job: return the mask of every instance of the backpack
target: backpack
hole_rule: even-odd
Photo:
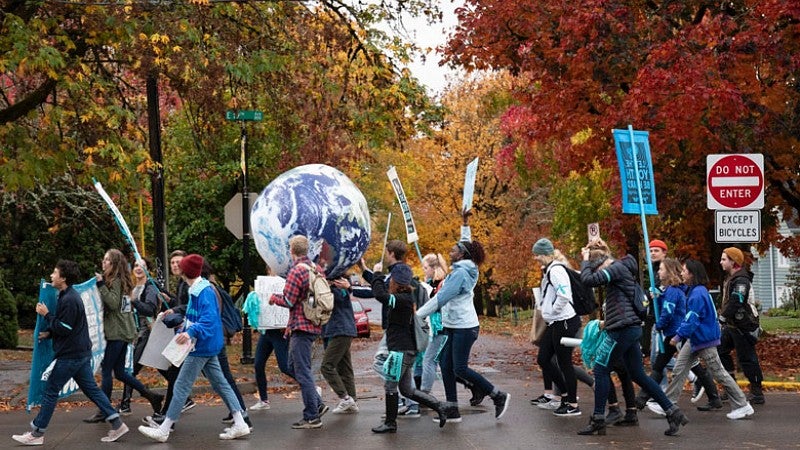
[[[221,318],[224,336],[228,338],[232,337],[243,329],[243,324],[241,312],[235,305],[231,296],[227,291],[214,285],[214,289],[217,294],[221,304],[220,309]]]
[[[306,264],[299,264],[309,271],[309,280],[308,297],[303,303],[303,312],[306,318],[315,325],[320,326],[326,324],[330,319],[333,310],[334,302],[334,296],[326,279],[314,268]]]
[[[595,299],[593,290],[582,282],[580,277],[580,273],[571,269],[565,265],[559,264],[564,268],[568,275],[572,294],[572,306],[578,316],[587,315],[593,313],[597,306]],[[550,276],[550,272],[547,273],[549,285],[553,285]]]
[[[632,301],[633,309],[635,313],[640,320],[645,321],[647,317],[648,313],[649,298],[641,285],[637,283],[634,283],[634,295]]]
[[[758,330],[760,326],[760,322],[755,305],[751,302],[753,295],[752,285],[748,293],[748,300],[745,302],[737,302],[737,306],[734,315],[733,324],[736,328],[749,333]]]
[[[411,285],[413,289],[412,295],[416,308],[420,308],[430,299],[429,296],[428,291],[416,278],[412,278]]]

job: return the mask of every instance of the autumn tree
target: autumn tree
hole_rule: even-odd
[[[458,12],[460,23],[445,49],[449,63],[473,70],[508,70],[521,80],[514,89],[515,102],[506,112],[503,122],[509,141],[500,156],[527,168],[551,160],[562,177],[573,171],[584,175],[598,162],[603,168],[616,169],[611,129],[632,126],[649,131],[660,216],[651,220],[652,231],[678,244],[679,252],[709,261],[715,252],[712,214],[705,208],[705,155],[716,153],[764,153],[767,190],[763,215],[764,245],[771,243],[794,255],[800,248],[798,238],[776,234],[778,210],[788,217],[800,208],[798,141],[800,134],[800,90],[797,83],[800,61],[792,55],[799,54],[800,5],[789,0],[737,1],[712,4],[700,1],[641,2],[626,0],[592,0],[576,3],[533,1],[468,0]],[[620,217],[620,181],[616,172],[607,186],[614,195],[611,204],[614,216],[602,226],[610,238],[623,248],[634,249],[641,238],[636,217]]]
[[[284,169],[314,161],[342,167],[372,154],[376,149],[425,130],[430,105],[423,89],[401,66],[415,49],[375,27],[379,20],[397,21],[401,13],[436,15],[436,5],[429,1],[401,0],[376,2],[215,2],[96,4],[89,2],[4,2],[0,38],[0,175],[3,193],[23,193],[67,174],[78,186],[88,186],[92,177],[98,178],[117,199],[132,228],[139,224],[132,205],[147,192],[149,177],[155,167],[147,152],[145,80],[156,76],[159,84],[170,245],[208,253],[218,272],[233,279],[241,256],[234,239],[222,225],[222,206],[239,187],[239,125],[223,120],[227,109],[258,109],[266,112],[264,122],[250,128],[250,182],[255,192]]]
[[[385,173],[385,166],[396,165],[417,226],[421,253],[441,253],[447,258],[449,250],[459,238],[461,220],[460,216],[466,167],[475,157],[479,158],[472,216],[470,220],[473,238],[483,243],[487,252],[487,260],[481,267],[481,275],[476,294],[476,309],[494,315],[498,299],[519,291],[530,292],[529,287],[539,279],[539,268],[531,261],[531,246],[537,237],[536,233],[549,225],[552,207],[544,191],[522,186],[520,179],[512,179],[510,170],[497,164],[497,154],[503,147],[504,137],[500,120],[504,112],[514,101],[510,95],[513,79],[506,72],[491,75],[469,78],[455,85],[443,96],[441,121],[429,136],[415,136],[400,148],[391,148],[380,152],[374,169],[363,171],[358,183],[367,186],[374,203],[373,214],[385,227],[386,212],[393,211],[396,225],[392,227],[390,238],[404,239],[405,235],[398,207]],[[418,265],[417,256],[409,255],[410,264]],[[384,228],[373,228],[382,237]]]

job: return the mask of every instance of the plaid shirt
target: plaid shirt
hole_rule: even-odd
[[[313,334],[321,334],[321,327],[314,324],[305,317],[303,310],[303,302],[307,299],[309,292],[309,271],[304,267],[299,265],[303,263],[316,268],[319,273],[324,277],[324,272],[320,266],[316,265],[307,257],[303,257],[295,262],[287,275],[283,294],[273,294],[270,300],[276,305],[290,309],[290,315],[286,330],[287,334],[294,330],[298,330]]]

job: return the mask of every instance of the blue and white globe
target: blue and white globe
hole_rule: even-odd
[[[347,176],[338,170],[322,164],[312,164],[294,168],[275,178],[259,195],[251,211],[251,228],[257,250],[261,257],[272,270],[273,274],[285,277],[291,267],[291,259],[288,247],[289,238],[296,235],[305,235],[309,240],[309,257],[322,265],[329,278],[338,277],[359,261],[367,249],[371,239],[370,218],[366,200],[361,192]]]

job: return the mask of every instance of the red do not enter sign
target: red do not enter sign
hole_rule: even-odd
[[[763,154],[736,154],[732,155],[707,155],[707,198],[708,208],[713,210],[724,209],[761,209],[764,205],[764,187]]]

